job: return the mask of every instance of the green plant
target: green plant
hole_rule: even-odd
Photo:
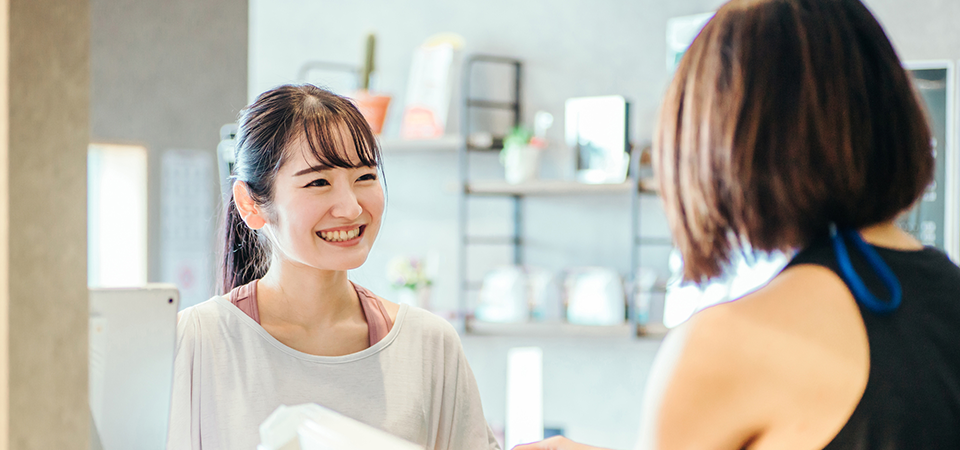
[[[414,258],[399,256],[392,259],[387,266],[387,275],[392,286],[396,288],[405,288],[413,290],[417,290],[432,285],[432,281],[427,271],[424,261],[418,258]]]

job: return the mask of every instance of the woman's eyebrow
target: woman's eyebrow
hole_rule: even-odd
[[[319,164],[321,165],[315,165],[299,171],[294,174],[294,177],[299,176],[313,172],[319,172],[331,169],[331,167],[325,165]]]

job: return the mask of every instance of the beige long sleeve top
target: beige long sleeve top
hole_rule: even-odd
[[[402,304],[394,325],[386,337],[365,350],[345,356],[325,357],[306,354],[285,346],[223,296],[214,298],[184,310],[179,320],[170,423],[167,450],[231,450],[254,449],[259,442],[259,425],[281,404],[316,403],[420,445],[429,450],[500,449],[483,415],[478,389],[456,331],[447,321],[421,309]]]

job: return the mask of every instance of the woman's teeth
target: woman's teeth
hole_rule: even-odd
[[[360,226],[355,229],[346,231],[342,230],[341,231],[319,232],[321,238],[326,241],[333,242],[339,242],[351,240],[355,238],[360,235]]]

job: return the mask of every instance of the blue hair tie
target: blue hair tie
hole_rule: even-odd
[[[830,223],[830,234],[842,278],[855,297],[856,301],[875,314],[889,314],[898,308],[902,299],[902,288],[897,278],[889,267],[876,252],[873,248],[866,243],[856,231],[848,229],[838,230],[835,224]],[[854,269],[844,242],[845,238],[853,242],[856,249],[862,253],[869,265],[878,276],[890,295],[890,300],[886,302],[881,301],[869,290]]]

